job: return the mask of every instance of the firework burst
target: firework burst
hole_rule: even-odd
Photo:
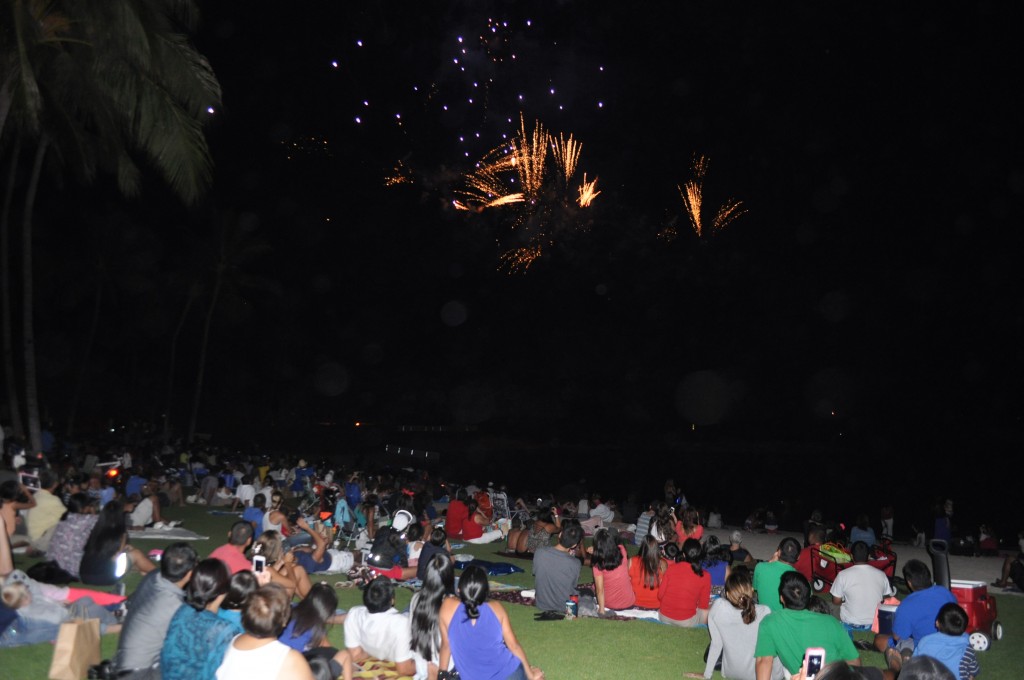
[[[741,207],[743,202],[730,198],[718,209],[710,225],[705,225],[703,218],[703,185],[709,162],[704,155],[694,157],[692,165],[693,178],[682,185],[678,187],[687,215],[698,238],[704,238],[722,230],[732,222],[747,211]],[[710,227],[710,233],[707,228]]]
[[[571,136],[550,134],[538,120],[529,131],[521,114],[519,131],[511,141],[488,152],[476,165],[474,171],[463,176],[463,187],[455,192],[461,197],[451,203],[455,209],[482,214],[496,208],[507,209],[506,231],[517,243],[505,247],[499,258],[499,268],[510,273],[525,273],[554,243],[554,233],[582,230],[577,210],[589,207],[601,192],[596,187],[598,179],[588,180],[584,172],[582,184],[574,191],[571,187],[583,146]]]

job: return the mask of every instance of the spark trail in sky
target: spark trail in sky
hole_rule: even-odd
[[[705,156],[695,156],[692,165],[693,178],[682,185],[678,187],[683,200],[684,206],[693,228],[698,238],[705,238],[722,230],[732,222],[747,211],[741,207],[743,202],[730,198],[717,210],[709,226],[704,223],[703,212],[703,185],[709,162]]]
[[[491,150],[476,165],[474,171],[463,176],[464,187],[456,192],[462,197],[451,203],[456,209],[480,213],[496,208],[510,208],[509,219],[503,223],[509,236],[515,241],[506,245],[499,257],[499,268],[514,273],[527,271],[555,241],[554,234],[582,230],[577,209],[589,207],[601,192],[596,189],[597,179],[588,180],[585,172],[581,186],[571,187],[583,146],[571,136],[550,134],[538,120],[529,131],[521,114],[520,127],[514,138],[508,143]],[[552,160],[548,163],[548,149]]]

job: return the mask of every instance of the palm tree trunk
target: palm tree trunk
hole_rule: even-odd
[[[166,395],[163,416],[163,435],[162,440],[165,445],[170,441],[170,415],[173,398],[173,389],[177,346],[179,338],[190,309],[196,297],[190,288],[187,300],[178,321],[171,341]]]
[[[214,313],[217,303],[225,272],[225,265],[223,261],[218,265],[215,286],[211,298],[205,321],[199,361],[199,367],[188,433],[188,444],[193,442],[195,433],[204,377],[206,357],[211,326]]]
[[[101,275],[97,280],[92,318],[78,377],[70,405],[66,435],[69,439],[73,437],[78,406],[85,382],[89,363],[97,334],[102,300],[104,283]]]
[[[10,420],[14,437],[18,439],[23,439],[25,431],[22,418],[14,364],[14,345],[12,315],[12,298],[10,268],[11,257],[10,244],[10,211],[13,200],[16,172],[20,155],[21,139],[20,134],[15,141],[11,153],[11,162],[5,190],[3,206],[0,215],[0,283],[2,303],[3,363]]]
[[[37,453],[42,449],[34,348],[33,303],[32,246],[32,223],[34,204],[44,159],[49,142],[48,136],[43,134],[38,143],[26,196],[22,222],[23,326],[24,369],[25,375],[25,406],[28,425],[29,441],[32,452]]]

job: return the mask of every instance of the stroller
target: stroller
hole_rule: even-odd
[[[368,532],[364,524],[352,510],[345,498],[340,498],[335,503],[332,514],[325,520],[325,524],[333,527],[335,532],[332,547],[339,549],[349,549],[364,550],[371,545]]]

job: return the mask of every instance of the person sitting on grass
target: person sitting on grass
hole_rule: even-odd
[[[758,597],[758,602],[767,606],[774,612],[782,610],[782,605],[779,600],[779,585],[782,577],[785,573],[796,570],[794,565],[800,554],[801,549],[798,541],[791,537],[785,537],[779,544],[777,549],[769,561],[759,563],[755,566],[753,576],[753,585]]]
[[[1024,589],[1024,530],[1018,533],[1018,542],[1019,550],[1016,556],[1007,556],[1004,561],[1001,571],[1000,578],[991,584],[996,587],[1007,588],[1014,588],[1018,590]]]
[[[610,610],[628,609],[637,603],[630,578],[626,550],[607,527],[597,529],[594,535],[593,545],[590,549],[598,607],[598,615],[602,617],[608,615]]]
[[[831,588],[832,602],[840,607],[840,619],[848,630],[870,630],[872,626],[879,605],[885,597],[895,594],[895,590],[890,583],[886,574],[868,563],[870,547],[864,542],[860,540],[851,546],[853,564],[839,571]]]
[[[257,494],[252,500],[252,505],[244,509],[242,515],[242,519],[250,523],[253,527],[254,535],[260,533],[262,529],[263,518],[265,513],[266,501],[266,497],[262,494]]]
[[[429,559],[421,560],[423,586],[412,597],[409,608],[411,639],[411,646],[417,668],[417,677],[436,677],[439,669],[438,665],[441,642],[440,621],[439,617],[441,605],[444,600],[455,596],[455,587],[454,562],[448,553],[436,552]],[[454,668],[450,662],[446,670]]]
[[[753,570],[755,561],[751,553],[742,546],[742,541],[743,537],[742,532],[738,530],[734,530],[730,535],[729,553],[731,566],[735,567],[739,563],[747,566]]]
[[[966,633],[968,618],[966,611],[956,603],[947,603],[940,608],[935,624],[937,631],[922,638],[914,649],[913,656],[924,655],[934,657],[944,664],[959,680],[973,680],[981,671],[975,651],[970,644],[969,637]]]
[[[425,541],[418,560],[416,576],[419,580],[426,581],[427,567],[432,557],[436,554],[444,554],[451,557],[451,547],[448,541],[446,530],[440,526],[435,526],[431,531],[427,541]]]
[[[521,555],[532,555],[541,546],[550,544],[551,536],[558,533],[561,523],[557,507],[549,506],[540,510],[537,518],[528,523],[526,527],[510,529],[507,538],[509,550]]]
[[[128,543],[128,533],[124,508],[119,500],[112,500],[101,508],[98,519],[86,541],[79,566],[79,578],[84,585],[109,586],[118,583],[131,567],[135,567],[141,574],[146,575],[156,570],[156,565],[142,551]]]
[[[683,627],[694,627],[707,622],[708,612],[710,605],[711,583],[710,575],[700,567],[704,557],[701,543],[695,539],[686,539],[675,562],[670,563],[662,579],[659,589],[660,610],[658,619],[663,623]]]
[[[159,569],[148,573],[128,601],[127,613],[114,658],[114,665],[119,675],[134,680],[147,680],[160,677],[159,668],[160,656],[171,620],[183,602],[185,595],[184,588],[188,583],[198,559],[195,550],[187,543],[180,542],[169,545],[163,552]]]
[[[957,602],[951,592],[943,586],[934,584],[930,570],[922,561],[914,559],[907,562],[902,569],[903,576],[911,592],[898,606],[893,617],[892,635],[880,634],[875,637],[875,648],[885,655],[889,668],[898,674],[904,661],[911,656],[917,642],[936,631],[935,622],[943,605]]]
[[[859,654],[847,632],[836,618],[808,610],[811,598],[811,590],[806,578],[794,569],[783,573],[778,587],[777,596],[784,608],[768,615],[760,623],[754,653],[757,680],[771,680],[774,660],[777,656],[784,667],[793,675],[801,671],[805,650],[810,647],[820,647],[824,649],[826,659],[847,661],[851,665],[861,665]]]
[[[197,564],[185,589],[185,599],[170,621],[160,657],[160,672],[162,680],[212,680],[232,639],[243,631],[241,626],[218,616],[219,608],[229,589],[230,575],[225,564],[216,558],[209,558]]]
[[[553,611],[560,612],[564,610],[564,602],[573,595],[577,595],[577,585],[582,564],[577,554],[583,538],[583,530],[577,520],[565,520],[562,524],[558,542],[555,546],[543,546],[536,551],[533,562],[533,572],[535,579],[535,606],[543,612]]]
[[[251,524],[243,520],[239,520],[233,524],[228,533],[228,542],[218,547],[211,553],[209,557],[221,560],[232,574],[242,571],[250,570],[252,566],[251,562],[245,553],[253,541],[253,528]]]
[[[280,642],[278,638],[285,629],[291,614],[290,597],[283,587],[273,583],[261,587],[250,595],[243,609],[242,617],[243,633],[232,640],[216,673],[217,680],[252,680],[257,677],[266,680],[313,680],[313,674],[307,661],[302,654]],[[351,680],[351,663],[345,666],[345,680]]]
[[[544,672],[530,663],[512,628],[508,614],[498,601],[488,602],[489,586],[487,572],[479,565],[469,565],[460,577],[458,587],[459,600],[448,598],[442,602],[439,616],[442,642],[439,658],[439,668],[447,668],[449,660],[453,659],[461,676],[468,678],[497,678],[529,680],[544,680]],[[448,678],[448,671],[441,671],[438,678]]]
[[[658,609],[660,605],[658,593],[662,577],[668,566],[668,562],[663,558],[657,541],[652,535],[647,534],[641,544],[639,553],[629,559],[629,572],[632,588],[636,598],[635,606],[647,609]]]
[[[376,576],[363,591],[363,605],[354,607],[349,611],[344,623],[344,639],[350,659],[357,664],[371,658],[395,663],[395,670],[399,676],[413,676],[417,670],[411,647],[411,631],[409,618],[394,607],[395,587],[391,579],[384,576]]]

